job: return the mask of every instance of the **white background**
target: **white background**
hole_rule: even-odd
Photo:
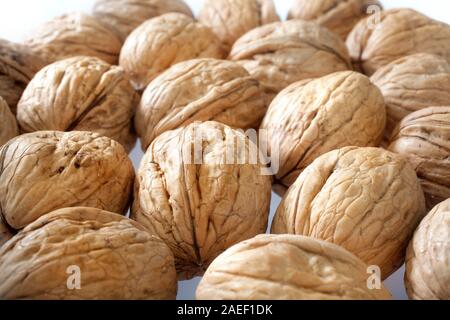
[[[89,12],[93,4],[94,0],[0,0],[0,38],[19,42],[37,26],[43,22],[59,14],[75,11],[80,11]],[[404,7],[410,7],[420,11],[428,15],[433,18],[450,23],[450,1],[434,0],[423,0],[419,1],[407,0],[391,0],[382,2],[385,8]],[[400,299],[406,299],[406,296],[403,283],[403,276],[404,270],[402,269],[390,278],[386,283],[387,286],[391,291],[395,298]],[[195,289],[199,279],[192,280],[180,283],[178,299],[194,299],[195,295]],[[274,0],[281,18],[285,19],[292,0]],[[202,2],[201,0],[187,0],[194,13],[198,12]],[[142,155],[139,145],[133,152],[132,157],[135,164],[137,166]],[[271,212],[272,216],[279,203],[280,199],[274,195]]]

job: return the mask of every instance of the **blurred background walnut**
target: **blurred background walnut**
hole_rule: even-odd
[[[288,235],[262,235],[238,244],[227,250],[214,261],[208,269],[198,287],[196,295],[197,299],[214,300],[340,300],[355,300],[390,299],[390,293],[382,286],[380,290],[370,290],[367,285],[367,266],[355,256],[343,249],[333,244],[307,237]]]
[[[16,119],[12,113],[8,105],[4,99],[0,95],[0,147],[13,138],[19,135],[19,131]]]

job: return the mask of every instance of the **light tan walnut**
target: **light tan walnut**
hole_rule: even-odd
[[[367,267],[362,261],[347,251],[333,244],[308,237],[288,235],[262,235],[238,244],[227,250],[214,261],[208,269],[197,290],[196,297],[203,300],[349,300],[384,300],[392,298],[383,285],[378,289],[369,290]]]
[[[174,252],[179,279],[188,279],[203,273],[211,262],[228,247],[266,231],[268,220],[271,192],[271,177],[263,174],[265,166],[253,163],[249,154],[258,153],[256,145],[242,133],[217,122],[192,123],[186,127],[164,133],[155,140],[145,154],[136,180],[134,202],[131,216],[165,241]]]
[[[431,107],[411,114],[403,120],[394,132],[389,149],[389,150],[406,156],[416,171],[421,183],[426,196],[428,209],[431,209],[440,202],[450,198],[450,107]]]
[[[96,0],[93,9],[93,15],[105,24],[114,29],[123,42],[129,34],[140,25],[147,20],[161,15],[166,13],[175,12],[182,13],[192,17],[193,13],[187,4],[182,0]]]
[[[279,21],[280,19],[277,14],[273,0],[204,0],[202,9],[199,14],[199,20],[206,25],[212,28],[219,38],[229,51],[236,40],[249,31],[263,25]]]
[[[90,56],[99,58],[110,64],[117,64],[122,44],[118,36],[109,28],[101,23],[98,19],[83,13],[74,13],[60,16],[59,16],[45,23],[39,27],[25,40],[25,44],[49,63],[68,58],[78,56]]]
[[[235,43],[228,58],[242,64],[252,76],[259,80],[269,96],[273,97],[292,83],[306,79],[317,78],[332,73],[351,69],[351,64],[345,44],[337,35],[314,23],[295,20],[291,21],[274,23],[254,29],[243,36]]]
[[[131,162],[122,146],[111,139],[88,132],[71,132],[67,133],[47,131],[43,131],[34,133],[22,135],[10,141],[0,149],[0,213],[8,225],[16,230],[23,228],[43,215],[57,209],[69,207],[82,206],[92,207],[123,214],[127,213],[134,177],[134,170]]]
[[[406,247],[420,221],[425,215],[425,199],[419,182],[413,169],[405,158],[382,149],[349,147],[327,153],[319,158],[301,174],[293,186],[289,189],[276,213],[271,231],[276,234],[295,234],[309,236],[331,242],[341,246],[353,253],[369,265],[379,266],[384,280],[398,269],[404,261]]]
[[[145,90],[135,118],[136,129],[142,141],[144,151],[155,138],[164,132],[184,126],[196,121],[203,121],[214,120],[228,125],[235,128],[258,128],[267,110],[267,103],[263,92],[257,80],[253,79],[244,68],[234,62],[212,59],[196,59],[177,64],[169,69],[154,80]]]
[[[72,131],[92,131],[109,137],[123,144],[126,149],[131,150],[135,144],[136,138],[133,126],[133,118],[137,101],[137,95],[130,84],[129,79],[122,68],[110,65],[97,58],[89,57],[77,57],[57,62],[46,67],[39,72],[26,88],[18,106],[17,116],[20,127],[25,132],[31,132],[43,130]]]
[[[372,21],[373,17],[366,18],[359,22],[350,34],[347,40],[347,45],[355,68],[370,76],[384,66],[400,58],[417,53],[428,53],[438,55],[450,62],[450,27],[446,24],[432,19],[412,9],[393,9],[384,11],[380,14],[380,21]]]
[[[131,220],[115,214],[97,209],[77,207],[58,210],[44,216],[21,231],[0,249],[0,299],[48,299],[52,300],[133,299],[175,299],[177,288],[176,275],[173,256],[168,247],[158,238],[150,234],[143,227]]]
[[[209,27],[205,26],[186,15],[178,13],[169,13],[149,20],[144,23],[132,32],[125,42],[120,55],[120,65],[130,74],[132,82],[136,90],[142,90],[156,77],[161,73],[176,63],[197,58],[215,58],[220,59],[224,58],[226,54],[219,40]]]
[[[19,135],[19,131],[16,119],[5,100],[0,96],[0,147],[13,138]]]
[[[321,155],[338,148],[349,146],[378,146],[384,133],[386,118],[386,113],[383,98],[378,88],[372,84],[366,76],[355,72],[348,71],[334,74],[308,82],[295,83],[280,93],[272,103],[261,126],[266,131],[269,141],[269,152],[272,157],[279,156],[279,170],[275,173],[276,183],[285,188],[291,186],[302,171]]]

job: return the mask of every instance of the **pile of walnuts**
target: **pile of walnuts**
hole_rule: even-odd
[[[203,276],[197,291],[197,299],[391,299],[382,282],[406,263],[405,285],[410,299],[450,299],[450,26],[410,9],[383,10],[377,0],[294,0],[287,21],[280,20],[272,0],[205,0],[197,19],[184,0],[97,0],[91,13],[68,13],[39,26],[22,44],[0,39],[0,299],[176,299],[178,281]],[[139,140],[145,154],[136,172],[128,155]],[[271,222],[269,218],[272,190],[284,197]]]

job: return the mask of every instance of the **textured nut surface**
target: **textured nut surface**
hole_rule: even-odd
[[[119,213],[125,213],[128,207],[134,176],[133,166],[122,146],[111,139],[88,132],[71,132],[67,133],[44,131],[20,136],[10,141],[0,149],[0,213],[9,226],[17,230],[24,227],[41,216],[54,210],[67,207],[84,206],[97,208]]]
[[[230,60],[239,61],[250,73],[254,77],[258,79],[268,94],[273,96],[294,82],[306,79],[317,78],[331,73],[350,69],[351,65],[347,50],[343,41],[336,35],[326,29],[312,22],[296,21],[291,21],[274,23],[254,29],[243,36],[235,43],[229,56]]]
[[[236,40],[249,31],[260,26],[280,20],[277,14],[273,0],[204,0],[202,9],[199,14],[199,20],[206,25],[212,28],[223,44],[225,44],[228,50],[232,47]]]
[[[5,243],[11,238],[13,237],[13,232],[4,221],[1,215],[0,216],[0,248]]]
[[[415,169],[420,180],[427,199],[427,204],[430,209],[439,203],[450,198],[450,107],[431,107],[411,114],[402,121],[395,131],[389,147],[389,150],[406,156]]]
[[[357,23],[368,15],[367,11],[370,6],[375,5],[382,9],[380,2],[376,0],[317,0],[313,1],[307,0],[295,0],[292,5],[288,15],[288,19],[297,19],[309,21],[313,21],[323,26],[336,33],[345,41],[348,35]]]
[[[53,212],[42,217],[19,233],[0,249],[0,299],[87,299],[175,299],[177,288],[176,275],[173,256],[168,247],[158,238],[152,235],[141,226],[133,221],[112,213],[91,208],[69,208]],[[80,290],[70,290],[67,285],[71,283],[69,277],[74,274],[74,270],[80,271]]]
[[[272,228],[273,233],[281,234],[285,233],[305,235],[332,242],[345,248],[370,265],[379,266],[384,279],[394,272],[403,262],[406,247],[415,229],[425,213],[425,200],[420,184],[414,171],[405,158],[381,149],[348,147],[325,154],[319,158],[301,174],[294,185],[290,188],[277,211]]]
[[[176,129],[196,121],[203,121],[214,120],[228,125],[235,128],[257,128],[267,110],[265,97],[257,80],[253,79],[244,68],[234,62],[212,59],[198,59],[179,63],[168,70],[152,81],[144,92],[135,120],[137,131],[142,140],[143,148],[145,150],[154,139],[165,131]]]
[[[367,299],[390,299],[390,293],[383,287],[379,290],[369,290],[367,284],[367,266],[355,256],[336,245],[315,239],[301,236],[283,235],[262,235],[238,244],[229,249],[215,260],[208,269],[197,290],[196,299],[237,300],[297,300],[312,299],[316,300]]]
[[[22,45],[13,43],[0,39],[0,96],[4,98],[13,112],[15,114],[17,104],[26,86],[33,77],[45,64],[39,57],[32,53],[30,49]]]
[[[147,20],[170,12],[177,12],[185,14],[189,16],[193,16],[192,12],[187,4],[182,0],[96,0],[93,10],[94,16],[98,18],[101,22],[115,30],[119,37],[124,41],[131,32],[140,25]]]
[[[277,183],[287,187],[293,184],[300,173],[320,155],[335,149],[347,146],[378,146],[384,132],[386,115],[383,98],[379,90],[371,83],[367,77],[355,72],[340,72],[307,83],[303,82],[293,84],[280,93],[272,103],[260,128],[267,130],[269,140],[269,152],[273,155],[272,147],[277,146],[279,150],[280,169],[276,175]]]
[[[19,131],[16,119],[5,100],[0,96],[0,147],[13,138],[19,135]]]
[[[97,58],[89,57],[77,57],[57,62],[46,67],[39,72],[27,87],[19,103],[17,116],[20,127],[25,132],[32,132],[41,130],[74,131],[92,131],[109,137],[121,143],[129,150],[134,146],[136,139],[133,127],[133,118],[137,97],[124,71],[119,67],[110,65]]]
[[[120,55],[120,65],[130,74],[133,84],[137,90],[142,90],[156,77],[161,73],[176,63],[196,58],[215,58],[219,59],[224,58],[226,54],[221,45],[218,39],[211,29],[197,22],[192,18],[183,14],[175,13],[168,13],[156,18],[151,19],[144,23],[132,32],[125,42]]]
[[[164,133],[155,140],[149,148],[141,164],[135,186],[135,194],[132,212],[132,217],[163,239],[174,252],[180,279],[187,279],[197,275],[201,275],[215,257],[232,245],[266,231],[270,204],[271,186],[270,176],[261,175],[262,165],[251,164],[246,155],[250,149],[256,147],[249,139],[239,132],[217,122],[194,123],[186,127]],[[230,156],[230,148],[235,161]]]
[[[372,19],[369,17],[359,22],[350,34],[347,40],[347,45],[355,68],[369,75],[371,75],[380,68],[400,58],[417,53],[429,53],[441,56],[450,62],[450,26],[444,23],[429,18],[411,9],[394,9],[383,11],[380,16],[380,21],[375,28],[371,28],[372,24],[366,19]]]
[[[88,56],[97,57],[111,64],[116,64],[119,56],[122,43],[119,38],[115,33],[97,19],[84,13],[73,13],[54,18],[37,28],[25,41],[28,46],[47,61],[52,62],[75,56]]]

